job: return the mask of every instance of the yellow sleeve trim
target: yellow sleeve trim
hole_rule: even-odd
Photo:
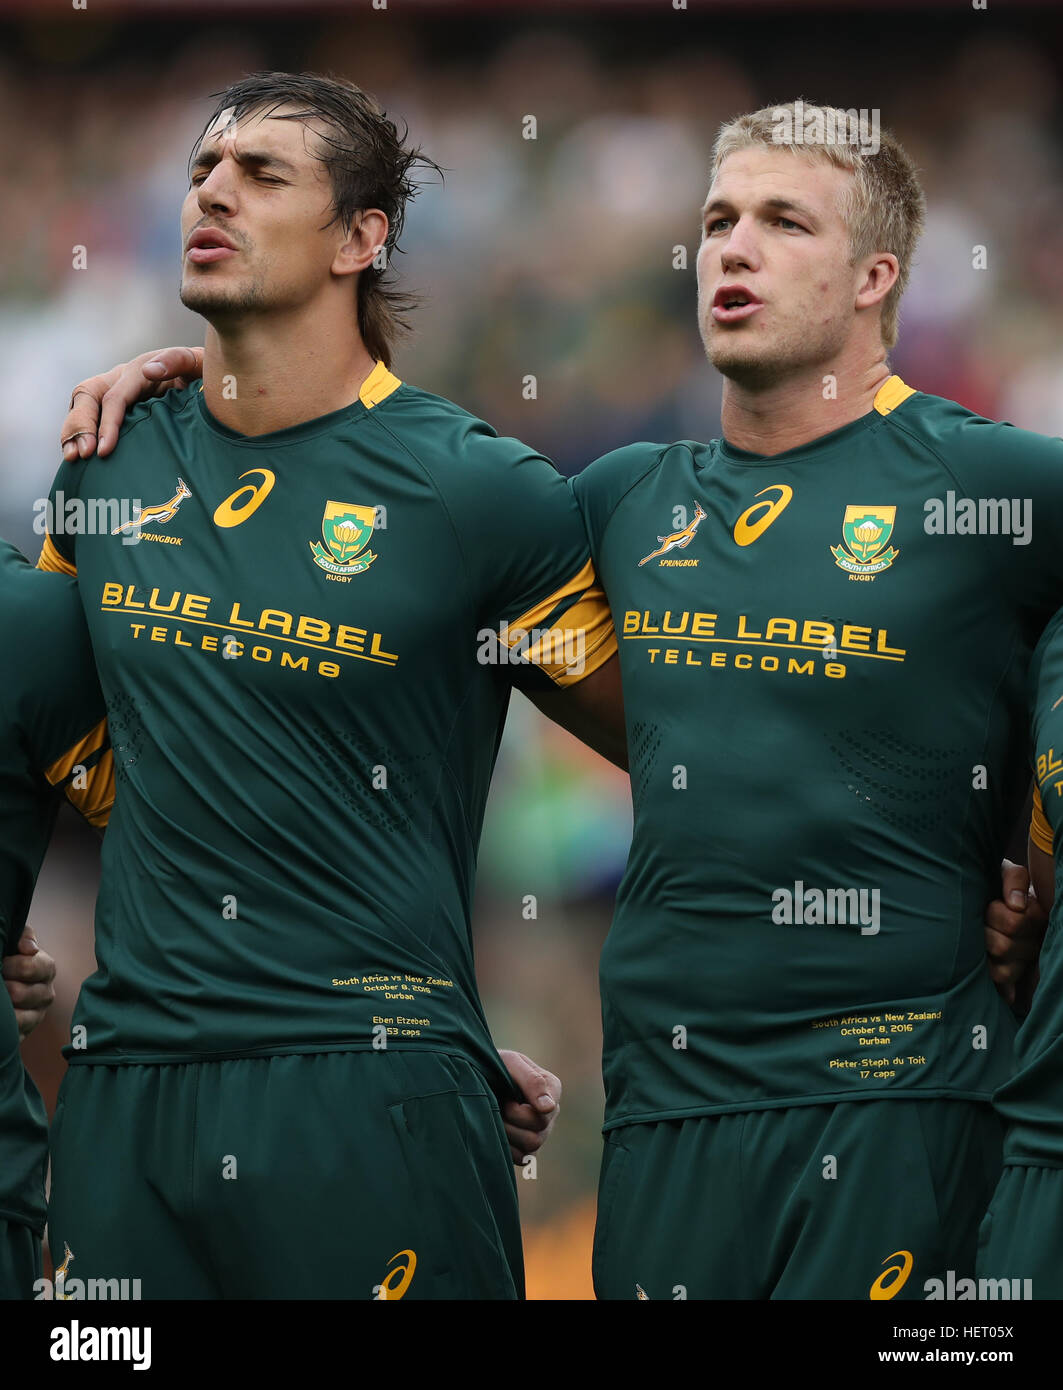
[[[908,387],[897,375],[891,375],[879,390],[874,399],[874,409],[884,416],[889,414],[911,396],[916,393],[915,388]]]
[[[511,629],[517,627],[528,629],[541,624],[562,601],[577,594],[581,594],[595,585],[596,579],[592,561],[588,560],[581,570],[572,579],[514,619],[509,625]],[[565,614],[566,621],[569,615]]]
[[[377,362],[372,372],[362,385],[359,394],[360,399],[367,409],[371,409],[388,397],[401,386],[402,382],[381,362]]]
[[[54,544],[50,536],[46,534],[36,566],[40,570],[52,572],[59,572],[75,578],[77,573],[76,566],[64,558]]]
[[[62,782],[70,775],[73,768],[82,763],[101,748],[107,736],[106,720],[101,720],[94,728],[60,757],[44,770],[47,780],[54,786]]]
[[[102,720],[84,737],[45,770],[46,779],[55,787],[66,782],[65,793],[69,801],[92,825],[101,828],[106,826],[115,797],[115,779],[113,753],[109,746],[101,755],[100,750],[107,738],[106,720]],[[84,765],[96,754],[100,755],[90,768]]]
[[[1045,816],[1039,790],[1035,785],[1033,795],[1033,807],[1029,834],[1031,840],[1037,848],[1049,855],[1053,855],[1053,832]]]
[[[565,688],[577,684],[597,670],[617,653],[618,645],[609,607],[601,588],[596,586],[586,593],[583,600],[565,615],[565,623],[583,634],[584,643],[583,660],[579,662],[553,669],[543,664],[543,668],[558,687]]]
[[[95,766],[86,772],[84,787],[76,786],[73,781],[66,788],[67,798],[74,807],[90,824],[99,829],[107,827],[115,799],[115,772],[112,748],[108,748],[101,756]]]
[[[537,665],[557,685],[563,688],[578,683],[603,665],[618,649],[610,610],[603,591],[596,581],[592,562],[588,560],[580,572],[559,589],[536,604],[511,623],[501,641],[510,648],[523,644],[531,631],[535,631],[535,641],[523,651],[525,659]],[[563,615],[559,623],[544,631],[539,627],[563,600],[577,594],[579,598]]]

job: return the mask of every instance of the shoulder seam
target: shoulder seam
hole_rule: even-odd
[[[663,455],[671,449],[680,446],[680,441],[672,444],[661,446],[657,451],[650,462],[615,501],[602,528],[600,546],[604,544],[606,534],[620,505],[633,490],[637,488],[650,472],[659,465]],[[684,442],[681,446],[686,448],[693,459],[693,453]]]
[[[461,558],[464,584],[466,591],[466,606],[471,616],[471,627],[475,628],[476,620],[468,560],[461,536],[444,493],[422,458],[405,443],[376,412],[388,402],[384,401],[367,414],[367,419],[375,424],[386,433],[393,441],[417,466],[437,497],[450,526]],[[400,393],[396,390],[387,400],[392,400]]]
[[[966,488],[950,464],[933,445],[905,425],[902,421],[897,418],[897,412],[893,411],[888,415],[882,417],[880,428],[895,429],[903,433],[933,457],[957,486],[961,488]]]
[[[118,443],[127,437],[141,424],[148,421],[152,418],[152,411],[149,409],[138,419],[130,423],[124,422],[120,431]],[[176,410],[171,407],[171,415],[177,416],[187,409],[189,405],[195,401],[195,394],[191,392]],[[164,403],[168,405],[167,395],[163,395],[143,404],[151,406],[157,403]]]

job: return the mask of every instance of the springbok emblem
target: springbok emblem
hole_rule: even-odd
[[[192,496],[191,492],[184,480],[179,477],[177,489],[173,496],[166,502],[158,505],[142,508],[137,517],[125,522],[113,529],[111,534],[116,534],[127,529],[138,528],[149,522],[163,524],[172,519],[184,499]]]
[[[54,1285],[54,1296],[56,1300],[68,1300],[69,1296],[65,1295],[65,1282],[68,1269],[74,1258],[68,1244],[64,1242],[65,1259],[55,1270]]]
[[[644,565],[649,561],[675,548],[685,548],[691,541],[698,526],[707,515],[700,503],[696,503],[694,516],[692,520],[685,528],[664,536],[658,535],[659,548],[653,551],[638,562],[640,567]]]

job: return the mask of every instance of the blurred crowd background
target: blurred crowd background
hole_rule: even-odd
[[[1063,434],[1063,43],[1056,11],[994,2],[990,9],[798,4],[736,8],[691,0],[687,12],[656,3],[405,7],[227,6],[127,4],[30,12],[0,20],[0,117],[7,135],[0,176],[4,228],[0,248],[0,533],[37,555],[32,513],[58,466],[58,430],[75,381],[149,347],[202,340],[201,324],[178,304],[179,218],[188,154],[210,108],[207,96],[243,73],[272,67],[333,72],[370,89],[446,170],[411,206],[399,270],[424,297],[415,335],[399,348],[397,375],[454,400],[576,472],[598,454],[636,439],[709,438],[719,432],[720,381],[704,362],[696,329],[694,261],[713,136],[724,118],[796,97],[844,107],[877,107],[922,168],[931,213],[902,310],[901,339],[891,364],[912,385],[1046,434]],[[499,1045],[525,1050],[564,1078],[563,1116],[533,1180],[520,1181],[531,1294],[542,1297],[590,1297],[589,1255],[602,1109],[596,964],[631,832],[627,781],[515,698],[487,815],[476,912],[477,955],[484,1000]],[[97,855],[93,837],[64,815],[30,919],[60,964],[60,1000],[25,1052],[51,1106],[63,1067],[59,1054],[80,980],[93,969],[92,920]],[[522,897],[538,896],[538,920],[522,919]],[[72,269],[74,246],[86,248],[86,268]]]

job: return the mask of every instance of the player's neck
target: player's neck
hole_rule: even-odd
[[[771,457],[805,445],[866,415],[873,407],[875,396],[891,373],[883,356],[879,355],[860,370],[825,369],[822,363],[767,386],[755,387],[725,379],[720,417],[724,437],[732,447]]]
[[[227,427],[250,437],[282,430],[337,411],[354,402],[375,364],[349,314],[333,325],[319,311],[310,316],[305,310],[286,315],[262,315],[240,324],[208,327],[204,345],[203,384],[205,402],[212,415]]]

